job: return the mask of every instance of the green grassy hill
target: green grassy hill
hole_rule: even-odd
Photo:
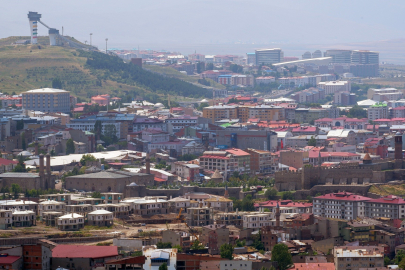
[[[33,45],[12,45],[7,46],[0,46],[0,91],[10,93],[14,92],[18,93],[32,89],[47,87],[51,87],[51,83],[54,78],[60,78],[64,84],[64,89],[72,92],[72,94],[85,98],[98,93],[109,93],[115,89],[119,89],[124,91],[137,90],[142,90],[141,88],[122,84],[107,80],[102,82],[101,85],[97,83],[98,79],[95,75],[92,75],[90,71],[84,67],[87,58],[80,57],[76,50],[57,46],[41,46],[41,49]]]
[[[95,53],[84,53],[71,48],[47,45],[49,41],[48,37],[38,37],[39,45],[12,45],[15,41],[29,38],[27,37],[10,37],[0,40],[0,92],[18,93],[37,88],[51,87],[53,78],[58,78],[62,81],[64,89],[79,97],[86,98],[99,94],[112,93],[117,96],[140,97],[148,98],[154,101],[166,99],[167,93],[173,95],[181,95],[176,93],[177,89],[188,87],[196,93],[201,93],[201,96],[207,96],[207,90],[192,84],[182,82],[183,78],[172,76],[176,79],[166,79],[161,75],[143,70],[124,72],[132,78],[138,78],[130,80],[121,77],[128,64],[120,65],[120,70],[109,70],[110,64],[116,64],[121,61],[110,55],[102,67],[91,67],[86,64],[89,57],[94,57]],[[160,86],[155,88],[155,84],[149,82],[161,81]],[[183,96],[188,96],[187,91],[183,91]],[[146,75],[150,81],[142,80]],[[165,77],[173,77],[168,75]]]

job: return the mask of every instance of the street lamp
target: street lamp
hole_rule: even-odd
[[[108,38],[105,39],[106,43],[106,55],[107,53],[107,46]]]
[[[93,33],[90,33],[90,47],[92,44],[92,37]]]

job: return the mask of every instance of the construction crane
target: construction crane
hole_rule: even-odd
[[[179,214],[178,215],[176,219],[178,221],[181,223],[184,223],[189,230],[190,234],[192,234],[196,239],[197,240],[199,241],[199,239],[198,235],[195,234],[193,229],[189,226],[185,220],[185,219],[181,214],[183,210],[183,208],[180,208]]]

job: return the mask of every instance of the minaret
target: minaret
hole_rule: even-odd
[[[322,164],[321,153],[319,150],[318,159],[318,165],[320,168]]]
[[[277,200],[276,213],[275,215],[276,219],[276,227],[280,227],[280,208],[279,203]]]
[[[224,196],[226,198],[229,198],[229,196],[227,184],[226,183]]]

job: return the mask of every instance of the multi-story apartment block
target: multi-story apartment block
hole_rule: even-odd
[[[191,207],[187,209],[186,221],[189,226],[204,226],[208,225],[213,224],[213,209],[208,207]]]
[[[138,132],[149,128],[160,129],[164,131],[166,130],[166,123],[161,120],[153,118],[140,117],[136,117],[133,121],[133,132]]]
[[[310,88],[295,93],[291,95],[291,98],[297,101],[297,103],[316,103],[321,100],[323,100],[325,97],[325,90],[320,88]]]
[[[247,120],[251,118],[257,118],[261,120],[262,121],[271,121],[284,120],[285,118],[284,108],[279,106],[271,105],[256,105],[258,106],[248,107],[248,119],[245,119],[244,118],[242,113],[242,115],[238,115],[238,117],[242,122],[246,122]],[[239,112],[239,108],[241,108],[240,106],[238,109],[238,114]]]
[[[365,202],[365,216],[373,218],[383,217],[393,219],[401,219],[405,218],[405,200],[399,197],[391,195],[377,199],[372,199]]]
[[[380,102],[385,101],[397,100],[402,98],[403,94],[402,92],[395,88],[383,88],[381,89],[369,88],[367,92],[367,98],[376,101]]]
[[[386,103],[377,103],[373,105],[367,110],[368,118],[368,120],[375,121],[373,120],[381,119],[385,119],[389,118],[390,114],[389,113],[389,109]]]
[[[146,215],[167,214],[169,211],[169,205],[168,201],[154,197],[146,197],[144,198],[138,198],[132,199],[130,198],[122,200],[122,203],[130,204],[129,205],[130,210],[133,214],[138,215]]]
[[[258,229],[264,226],[268,226],[271,225],[272,213],[251,213],[253,214],[244,215],[243,218],[243,228],[249,228]]]
[[[211,119],[213,123],[214,122],[225,119],[234,119],[238,118],[237,113],[237,109],[235,106],[223,105],[214,105],[216,106],[211,106],[203,108],[203,117],[206,118]]]
[[[358,270],[361,268],[380,268],[384,267],[384,247],[378,246],[342,246],[338,247],[334,247],[333,253],[334,257],[335,269],[338,270]]]
[[[232,148],[225,151],[207,151],[199,158],[201,167],[207,170],[214,171],[218,170],[224,173],[224,178],[226,179],[234,172],[245,173],[250,174],[250,154],[246,152],[239,149]]]
[[[0,210],[0,229],[3,230],[10,228],[11,228],[13,221],[13,219],[12,210],[2,210],[4,209]]]
[[[256,54],[254,53],[247,53],[247,63],[245,64],[250,65],[255,65],[256,63]]]
[[[198,122],[198,117],[182,116],[184,117],[169,118],[165,120],[166,125],[167,123],[168,131],[171,133],[175,133],[183,129],[188,126],[195,126]]]
[[[283,52],[280,48],[275,48],[271,49],[263,49],[257,50],[255,51],[256,59],[256,65],[258,66],[262,64],[266,65],[271,64],[273,64],[283,62],[284,57],[284,53]]]
[[[314,198],[313,203],[313,211],[314,215],[325,217],[343,219],[348,220],[352,220],[366,215],[365,202],[371,200],[370,198],[346,192],[341,192],[337,193],[332,193],[320,196]]]
[[[266,173],[271,172],[271,164],[272,166],[271,159],[271,151],[252,149],[253,148],[249,148],[244,151],[250,154],[250,169],[251,173]]]
[[[328,81],[326,82],[320,82],[316,85],[320,88],[325,90],[325,95],[333,94],[339,92],[351,92],[351,82],[349,81]]]
[[[269,76],[262,77],[264,76],[260,77],[257,77],[256,80],[256,84],[269,84],[275,82],[275,77]]]
[[[277,149],[277,133],[272,131],[260,130],[232,130],[226,129],[217,131],[216,137],[217,141],[217,145],[223,146],[225,148],[234,148],[245,149],[250,148],[262,150],[272,151]]]
[[[22,93],[22,99],[23,109],[28,110],[38,111],[45,112],[59,112],[70,113],[70,95],[68,91],[62,90],[60,89],[46,88],[31,90]]]

